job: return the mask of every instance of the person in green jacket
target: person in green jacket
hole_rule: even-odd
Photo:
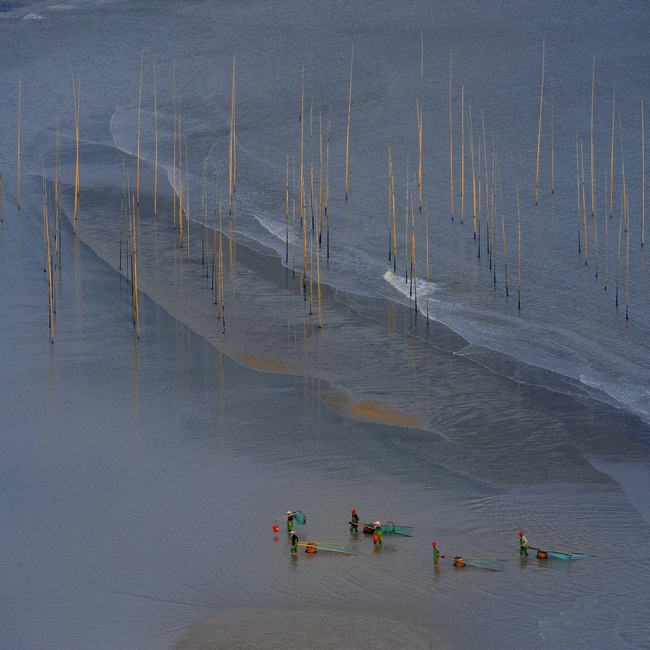
[[[527,557],[528,555],[528,544],[526,536],[524,535],[523,531],[519,531],[520,543],[520,556],[523,557]]]
[[[432,541],[434,566],[437,567],[439,566],[439,552],[437,548],[436,542],[434,541],[433,543]]]
[[[287,531],[289,534],[293,532],[294,528],[294,518],[291,512],[292,511],[287,511]]]
[[[373,541],[376,546],[381,546],[383,542],[383,535],[380,522],[376,521],[374,524],[374,530]]]
[[[289,551],[293,554],[297,554],[298,552],[298,545],[299,539],[297,534],[294,529],[291,532],[291,551]]]

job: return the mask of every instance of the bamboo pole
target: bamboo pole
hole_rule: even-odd
[[[326,144],[325,187],[325,206],[324,206],[326,221],[326,259],[329,260],[330,254],[330,222],[329,199],[329,152],[332,109],[330,105],[330,110],[328,120]]]
[[[494,262],[492,271],[493,283],[497,284],[497,213],[496,190],[496,184],[497,154],[493,136],[492,141],[492,258]]]
[[[616,84],[614,79],[613,83],[612,104],[611,142],[610,169],[609,196],[609,217],[612,218],[613,208],[613,194],[614,172],[614,162],[615,140],[615,120],[616,98],[615,99],[616,91]]]
[[[607,291],[608,275],[609,266],[608,261],[608,209],[607,194],[608,196],[607,179],[605,185],[604,218],[605,246],[605,271],[604,286],[604,290]]]
[[[285,264],[288,264],[289,244],[289,156],[287,153],[286,160],[286,174],[285,197]]]
[[[301,111],[300,115],[301,133],[301,138],[300,153],[301,157],[300,174],[300,220],[303,236],[303,271],[301,281],[301,289],[303,293],[303,297],[306,302],[307,298],[306,286],[307,266],[307,249],[306,226],[305,201],[304,172],[304,63],[301,70]]]
[[[473,234],[474,240],[476,240],[477,234],[477,197],[476,184],[475,161],[472,118],[471,105],[471,99],[468,102],[468,134],[470,145],[471,168],[472,174],[472,189],[473,211]]]
[[[425,262],[426,266],[425,271],[425,289],[426,311],[426,317],[427,333],[429,326],[429,295],[430,291],[429,284],[429,235],[428,210],[428,203],[425,207]]]
[[[551,100],[550,111],[551,133],[551,194],[554,194],[555,188],[555,179],[554,138],[554,87],[553,78],[551,78]]]
[[[575,146],[576,150],[576,171],[577,193],[577,229],[578,249],[578,253],[581,254],[581,238],[580,229],[582,213],[581,196],[581,183],[579,157],[579,150],[578,133],[576,132]]]
[[[535,204],[538,205],[539,171],[540,160],[541,138],[542,121],[543,99],[544,85],[545,63],[545,37],[543,38],[542,59],[541,90],[540,95],[540,106],[539,115],[538,132],[537,153],[536,168],[535,191]]]
[[[144,48],[141,48],[141,60],[139,85],[138,106],[137,146],[136,165],[136,205],[139,211],[140,193],[140,169],[141,161],[140,154],[141,132],[141,113],[142,91],[144,57]]]
[[[0,167],[0,223],[3,223],[4,219],[3,214],[3,197],[2,176],[2,172]]]
[[[518,256],[517,275],[518,297],[518,310],[521,311],[521,227],[520,208],[518,186],[517,184],[516,189],[517,215],[518,239]]]
[[[187,231],[187,261],[190,262],[190,206],[189,183],[188,160],[189,160],[187,136],[186,134],[185,139],[185,207],[185,211]]]
[[[591,214],[593,219],[596,213],[595,196],[595,175],[594,152],[594,141],[593,137],[594,133],[594,105],[595,83],[595,54],[592,59],[592,81],[591,104],[590,135],[590,157],[591,179]]]
[[[155,142],[154,169],[154,186],[153,209],[153,213],[154,217],[157,217],[157,197],[158,175],[158,124],[157,101],[157,87],[156,66],[155,53],[153,53],[153,81],[154,103],[154,120]]]
[[[642,166],[641,193],[641,247],[644,248],[645,215],[645,142],[644,119],[644,104],[642,99],[641,102],[641,120]]]
[[[21,205],[21,106],[22,84],[22,79],[19,74],[18,81],[18,94],[17,127],[17,203],[18,211],[20,211]]]
[[[179,90],[177,99],[178,121],[177,125],[178,129],[178,143],[177,147],[179,168],[178,173],[179,194],[178,195],[178,215],[179,237],[180,258],[182,262],[183,238],[183,198],[184,194],[183,169],[183,149],[182,126],[182,115],[180,91]]]
[[[464,83],[461,87],[461,223],[465,222],[464,221],[465,194],[465,127],[464,108],[465,104],[464,95]]]
[[[177,104],[176,81],[176,63],[174,57],[173,62],[173,194],[174,192],[173,201],[173,229],[176,230],[176,210],[177,180],[176,170],[177,170],[176,164],[177,156],[176,146],[177,138]]]
[[[80,186],[79,171],[79,140],[80,118],[80,81],[77,82],[77,86],[75,88],[74,71],[71,70],[72,75],[73,95],[75,130],[75,184],[74,197],[73,220],[73,233],[76,234],[76,226],[78,214]]]
[[[453,147],[452,102],[452,65],[453,53],[451,50],[450,53],[449,89],[449,179],[450,193],[451,215],[451,220],[454,221],[454,198],[453,175]]]
[[[423,163],[423,124],[422,105],[416,101],[416,104],[418,124],[419,155],[418,172],[419,205],[419,210],[422,211],[423,191],[422,183]]]
[[[388,147],[388,261],[392,261],[393,239],[392,235],[393,231],[393,211],[392,207],[394,202],[392,178],[393,172],[391,146],[389,142]]]
[[[348,112],[346,140],[345,163],[345,199],[348,200],[349,178],[349,144],[350,140],[351,118],[352,85],[353,75],[354,47],[353,43],[352,48],[350,71],[349,93],[348,104]]]
[[[501,226],[503,246],[504,264],[505,287],[506,297],[507,299],[509,296],[509,288],[508,265],[506,238],[504,215],[503,193],[500,173],[499,169],[499,184],[501,208]]]
[[[580,144],[581,176],[582,194],[583,227],[584,245],[585,265],[588,265],[588,243],[587,220],[586,200],[585,185],[583,143],[581,139]]]

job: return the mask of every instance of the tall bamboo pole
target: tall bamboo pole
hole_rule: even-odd
[[[521,310],[521,229],[520,206],[519,200],[518,185],[516,187],[517,215],[518,237],[518,257],[517,274],[518,296],[518,310]]]
[[[332,108],[330,107],[327,129],[326,144],[325,180],[325,203],[324,208],[326,224],[326,260],[329,260],[330,254],[330,221],[329,198],[329,152]]]
[[[539,115],[538,132],[537,153],[536,168],[535,191],[535,204],[538,204],[539,173],[541,142],[542,118],[544,84],[545,64],[545,37],[543,38],[542,59],[541,90],[540,95],[540,106]]]
[[[579,153],[579,148],[578,133],[576,132],[575,146],[576,154],[576,171],[577,193],[577,229],[578,249],[578,253],[581,254],[581,235],[580,231],[582,218],[581,184]]]
[[[286,191],[285,200],[285,264],[288,264],[289,244],[289,156],[287,153],[286,160],[286,184],[285,189]]]
[[[465,193],[465,128],[464,107],[465,103],[464,96],[464,83],[461,87],[461,223],[465,222],[464,221]]]
[[[506,297],[510,296],[509,295],[509,288],[508,265],[506,238],[504,215],[503,193],[501,179],[499,170],[499,184],[501,208],[501,225],[503,245],[504,265],[505,287]]]
[[[2,173],[0,168],[0,223],[3,223],[4,219],[3,214],[3,198],[2,177]]]
[[[588,265],[588,242],[587,219],[586,200],[584,166],[584,160],[583,143],[581,139],[580,144],[581,174],[582,196],[583,224],[584,247],[585,265]]]
[[[80,118],[80,81],[77,82],[77,86],[75,88],[74,72],[72,69],[73,98],[74,108],[75,132],[75,184],[74,197],[73,220],[73,233],[76,234],[76,226],[78,214],[80,186],[79,171],[79,140]]]
[[[422,104],[416,100],[416,108],[418,123],[419,156],[418,171],[419,206],[419,210],[422,211],[423,191],[422,183],[423,163],[423,125]]]
[[[475,161],[472,118],[471,105],[471,99],[468,102],[468,136],[470,144],[471,169],[472,171],[472,189],[473,211],[473,234],[474,240],[476,240],[477,232],[477,191],[476,184]]]
[[[641,247],[644,247],[645,214],[645,142],[644,119],[644,104],[642,99],[641,101],[641,132],[642,154],[642,171],[641,194]]]
[[[350,139],[351,117],[352,86],[353,74],[354,48],[354,44],[353,43],[352,48],[350,71],[349,93],[348,104],[348,113],[347,126],[346,141],[345,164],[345,199],[348,200],[349,176],[349,145]]]
[[[17,133],[17,201],[18,211],[20,211],[21,195],[21,106],[22,84],[21,76],[19,74],[18,83],[18,88]]]
[[[155,142],[154,171],[154,186],[153,209],[153,213],[154,217],[157,217],[157,196],[158,174],[158,125],[157,102],[157,89],[156,66],[155,53],[153,53],[153,81],[154,103],[154,120]]]
[[[604,286],[604,290],[607,291],[609,265],[608,260],[608,243],[609,245],[608,236],[608,206],[607,197],[608,193],[607,186],[607,180],[606,178],[605,187],[604,214],[604,222],[605,244],[605,271]]]
[[[140,154],[141,132],[141,113],[142,91],[144,57],[144,48],[141,48],[141,55],[140,78],[139,84],[138,107],[137,145],[136,166],[136,205],[139,210],[140,194],[140,167],[141,163]]]
[[[615,79],[613,82],[612,105],[611,141],[610,170],[609,193],[609,217],[612,218],[613,208],[613,194],[614,172],[614,162],[615,140],[615,121],[616,99],[615,97],[616,89]]]
[[[554,194],[555,186],[555,171],[554,148],[554,89],[553,78],[551,78],[551,104],[550,108],[551,136],[551,193]]]
[[[595,176],[594,153],[594,144],[593,140],[594,126],[594,105],[595,83],[595,54],[592,60],[592,82],[591,105],[590,134],[590,156],[591,178],[591,206],[592,210],[591,214],[593,219],[596,213],[595,198]]]
[[[453,139],[452,116],[452,64],[453,52],[450,50],[450,61],[449,84],[449,179],[450,193],[451,215],[452,222],[454,218],[454,198],[453,175]]]

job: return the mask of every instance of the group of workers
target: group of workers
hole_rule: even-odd
[[[383,533],[380,521],[375,521],[373,525],[367,524],[360,524],[359,517],[354,508],[351,511],[350,532],[358,534],[359,525],[363,526],[364,533],[373,534],[373,542],[375,546],[381,546],[383,543]],[[287,511],[286,520],[287,532],[290,538],[291,548],[291,553],[298,553],[299,538],[295,529],[294,516],[291,511]]]
[[[383,534],[380,521],[375,521],[373,525],[367,524],[360,524],[359,517],[355,509],[351,509],[350,532],[358,534],[359,525],[363,526],[364,532],[373,534],[373,542],[375,546],[381,546],[383,543]],[[286,523],[287,531],[291,541],[291,553],[298,553],[299,539],[295,529],[293,512],[287,511]],[[519,531],[520,544],[519,548],[521,557],[528,557],[528,541],[523,531]],[[432,542],[434,566],[439,566],[439,560],[440,556],[436,541]]]

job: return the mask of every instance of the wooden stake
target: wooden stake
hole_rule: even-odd
[[[595,177],[594,154],[594,144],[593,140],[594,122],[594,109],[595,75],[595,55],[593,56],[592,71],[592,85],[591,102],[590,147],[591,182],[591,196],[592,218],[595,217],[596,212],[595,199]]]
[[[461,87],[461,223],[465,222],[464,221],[465,191],[465,134],[464,101],[464,83]]]
[[[551,105],[550,109],[551,113],[550,117],[551,125],[551,193],[554,194],[555,186],[555,174],[554,151],[554,89],[553,78],[551,78]]]

